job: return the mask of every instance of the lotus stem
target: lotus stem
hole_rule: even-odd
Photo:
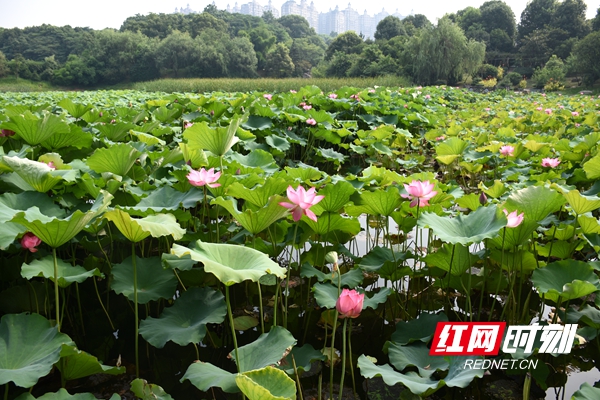
[[[351,318],[350,320],[350,324],[347,332],[348,338],[348,351],[350,355],[351,360],[350,365],[351,370],[351,374],[353,389],[353,393],[355,398],[357,397],[356,390],[356,386],[354,372],[352,356],[352,348],[351,344],[352,330],[353,322]]]
[[[54,246],[52,249],[53,253],[54,271],[54,280],[55,302],[55,306],[56,320],[58,332],[60,332],[61,328],[60,315],[60,300],[59,296],[58,273],[58,265],[57,260],[56,249]]]
[[[290,354],[292,360],[292,364],[298,387],[298,391],[300,399],[300,400],[304,400],[303,399],[302,389],[300,379],[298,372],[297,366],[293,354]]]
[[[135,244],[136,243],[132,242],[132,254],[133,276],[134,298],[135,331],[135,354],[136,374],[136,378],[139,378],[139,319],[138,302],[137,279],[137,268],[136,261]]]
[[[290,274],[292,262],[292,257],[294,249],[294,246],[296,239],[298,227],[298,222],[295,226],[293,240],[291,246],[289,259],[287,268],[286,281],[285,304],[283,318],[283,327],[287,329],[288,306],[289,290],[289,286]]]
[[[496,303],[498,294],[500,289],[502,278],[502,268],[504,256],[504,247],[506,231],[506,227],[504,227],[503,230],[503,234],[501,248],[502,252],[501,253],[501,260],[499,272],[500,272],[496,289],[493,302],[490,310],[490,314],[488,320],[488,322],[490,322],[492,317],[494,308]]]
[[[260,317],[261,329],[261,333],[263,334],[265,333],[264,322],[263,302],[262,296],[261,285],[259,281],[257,281],[258,292],[259,298],[259,305]]]
[[[340,382],[340,386],[339,399],[342,399],[343,391],[343,387],[345,375],[346,355],[346,342],[347,326],[347,322],[348,318],[344,318],[344,323],[342,331],[342,369]]]
[[[225,293],[227,306],[227,310],[233,339],[237,371],[241,373],[239,365],[240,361],[238,354],[238,347],[232,312],[230,301],[229,290],[229,286],[225,284]]]

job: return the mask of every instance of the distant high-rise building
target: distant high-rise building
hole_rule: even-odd
[[[353,31],[367,38],[373,38],[378,23],[384,18],[390,14],[384,9],[372,16],[368,14],[366,9],[362,15],[352,8],[349,2],[347,8],[340,10],[339,5],[327,12],[318,13],[314,1],[302,0],[298,3],[294,0],[285,1],[281,7],[281,12],[272,4],[272,0],[269,1],[267,6],[262,6],[257,0],[253,0],[240,6],[236,1],[233,7],[227,5],[226,11],[232,13],[239,13],[261,17],[265,12],[270,11],[275,18],[287,15],[298,15],[304,17],[312,28],[318,33],[328,35],[332,32],[339,34],[348,31]],[[185,8],[175,8],[175,13],[180,13],[187,14],[197,12],[192,10],[188,4]],[[397,9],[393,15],[401,19],[404,18]]]

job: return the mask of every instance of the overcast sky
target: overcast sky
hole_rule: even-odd
[[[8,28],[34,26],[49,24],[57,26],[70,25],[74,27],[89,27],[95,29],[114,28],[118,29],[126,18],[138,14],[159,13],[172,13],[176,7],[184,7],[188,4],[192,10],[202,11],[212,0],[109,0],[98,2],[79,0],[0,0],[0,27]],[[350,5],[362,14],[365,9],[372,15],[384,8],[391,13],[397,11],[405,16],[412,12],[424,14],[433,22],[447,13],[454,12],[469,6],[478,7],[486,0],[422,0],[414,2],[393,0],[352,0]],[[315,3],[319,12],[324,12],[338,5],[342,8],[347,8],[348,1],[317,1]],[[504,0],[512,9],[518,20],[528,0]],[[586,0],[588,18],[593,18],[600,4],[600,0]],[[235,0],[216,0],[215,3],[219,9],[225,9],[228,3],[233,7]],[[280,9],[283,0],[273,0],[272,4]],[[259,4],[266,5],[269,0],[257,0]],[[238,0],[239,5],[251,0]]]

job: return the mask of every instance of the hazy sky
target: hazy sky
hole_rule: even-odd
[[[213,0],[105,0],[98,2],[79,0],[0,0],[0,27],[8,28],[34,26],[46,23],[57,26],[67,25],[102,29],[108,27],[118,29],[126,18],[135,14],[160,13],[172,13],[176,7],[184,7],[188,4],[193,10],[200,11]],[[351,7],[362,13],[365,9],[371,15],[385,8],[390,14],[398,10],[403,16],[413,12],[424,14],[433,22],[447,13],[454,12],[469,6],[479,7],[486,0],[422,0],[418,1],[366,0],[352,0]],[[347,8],[348,1],[317,1],[315,3],[319,12],[324,12],[338,5],[342,8]],[[512,9],[518,20],[522,11],[529,0],[504,0]],[[600,4],[600,0],[586,0],[588,18],[593,18]],[[215,0],[217,7],[222,10],[229,4],[233,7],[235,0]],[[284,0],[273,0],[272,4],[279,9]],[[257,0],[259,4],[266,5],[269,0]],[[238,0],[239,5],[251,0]]]

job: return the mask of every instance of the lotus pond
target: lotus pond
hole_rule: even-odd
[[[551,94],[478,94],[448,87],[406,88],[344,88],[328,94],[311,85],[288,93],[153,93],[130,91],[19,94],[3,93],[0,97],[0,377],[5,399],[135,398],[148,399],[359,399],[474,399],[599,398],[600,328],[600,219],[600,97]],[[530,352],[500,353],[494,360],[539,360],[531,369],[465,368],[466,356],[429,356],[436,323],[443,322],[505,322],[509,325],[577,324],[577,334],[570,354],[541,354],[537,341]],[[574,372],[586,377],[573,388]]]

